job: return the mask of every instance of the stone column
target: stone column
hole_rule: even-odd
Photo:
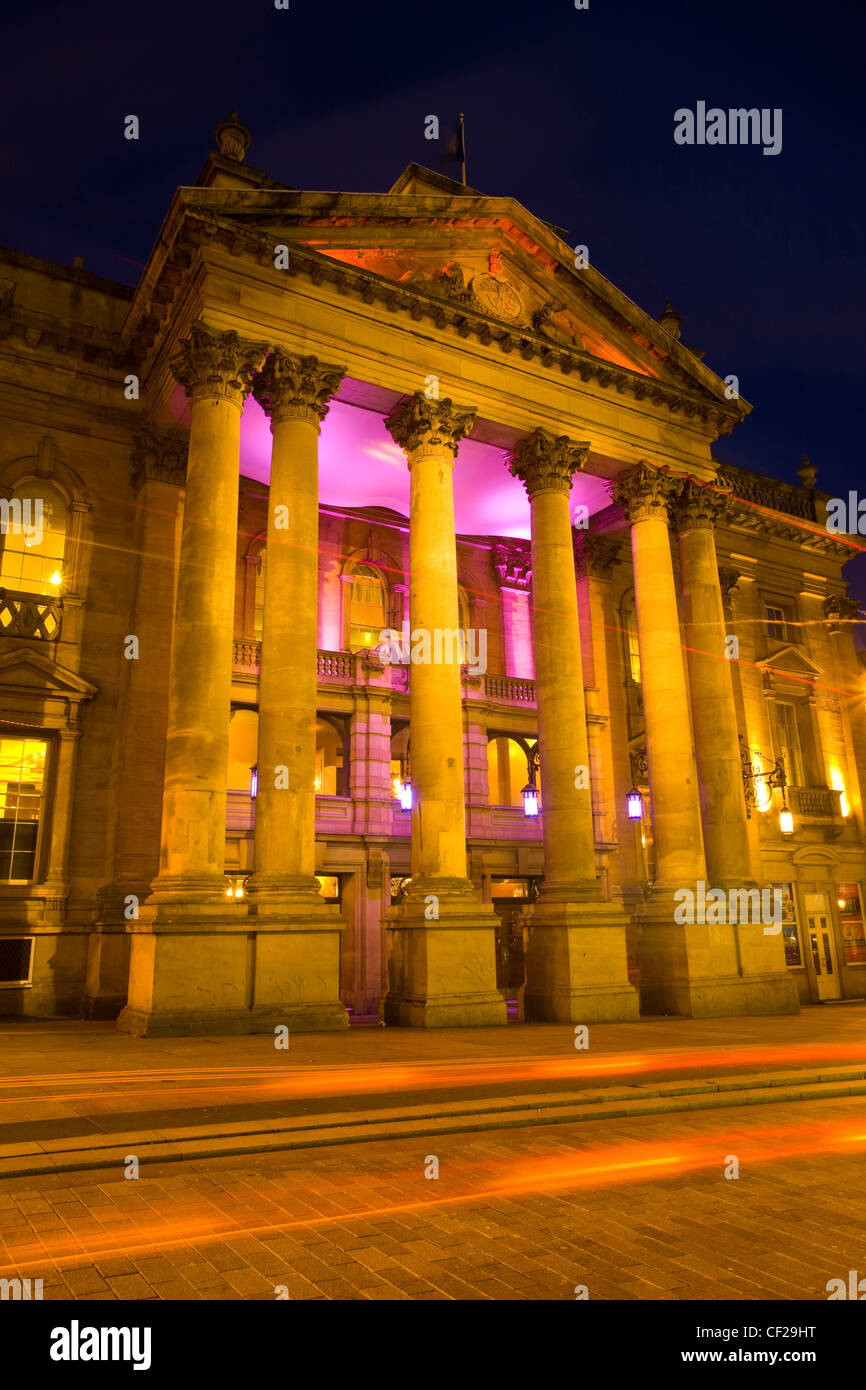
[[[214,1031],[251,1031],[234,1010],[244,1008],[247,944],[239,937],[216,942],[211,933],[245,917],[245,905],[226,899],[223,873],[226,820],[226,779],[232,667],[239,474],[240,418],[253,373],[266,354],[266,346],[196,323],[172,360],[171,368],[191,399],[191,420],[169,693],[159,874],[138,920],[127,924],[133,934],[129,1002],[117,1022],[124,1031],[165,1034]]]
[[[509,459],[511,472],[522,479],[530,499],[533,591],[532,618],[538,724],[545,876],[538,902],[529,910],[529,940],[526,959],[525,1018],[577,1022],[629,1019],[638,1016],[638,996],[627,980],[626,917],[621,907],[605,901],[597,876],[575,570],[569,504],[573,474],[584,466],[590,447],[540,429],[520,443]]]
[[[726,513],[727,499],[723,493],[687,480],[673,508],[673,519],[679,546],[681,592],[702,821],[709,885],[723,890],[731,903],[731,889],[737,893],[735,911],[727,914],[734,939],[743,991],[749,996],[738,1011],[753,1013],[796,1012],[797,1006],[796,984],[786,969],[782,933],[765,933],[760,911],[756,913],[754,893],[760,887],[753,877],[732,666],[735,656],[727,639],[731,636],[725,617],[713,528]]]
[[[623,506],[630,523],[647,754],[657,872],[642,919],[640,942],[642,1002],[645,1012],[685,1014],[700,1017],[783,1010],[762,1008],[757,996],[751,999],[743,978],[739,940],[735,928],[725,920],[707,923],[697,905],[709,891],[701,819],[701,804],[669,532],[669,511],[678,503],[687,480],[643,462],[621,474],[611,488],[612,497]],[[692,894],[693,911],[687,914],[680,889]]]
[[[170,365],[191,399],[191,420],[169,696],[160,871],[153,885],[153,901],[220,905],[225,895],[223,876],[226,806],[226,776],[231,689],[239,471],[240,418],[254,371],[267,351],[264,344],[241,341],[234,332],[221,333],[196,323]]]
[[[390,987],[385,1003],[385,1021],[427,1027],[505,1024],[506,1000],[496,989],[494,910],[481,902],[467,875],[460,655],[454,640],[459,627],[452,473],[458,444],[473,424],[474,411],[455,407],[450,400],[429,400],[420,392],[397,406],[385,422],[392,436],[407,455],[411,477],[410,524],[410,604],[413,660],[410,669],[410,704],[413,804],[412,817],[412,883],[402,902],[387,915],[392,937]]]
[[[259,695],[258,784],[255,818],[254,872],[246,887],[250,913],[259,928],[274,928],[260,941],[256,988],[275,1006],[290,979],[292,996],[283,999],[283,1018],[295,1029],[347,1028],[349,1019],[340,1000],[340,934],[344,927],[337,908],[322,901],[315,875],[315,772],[318,624],[318,436],[331,399],[338,390],[345,369],[276,350],[254,382],[254,396],[270,418],[273,437],[268,512],[267,549]]]
[[[726,639],[730,635],[725,620],[713,528],[725,511],[725,496],[693,482],[686,482],[672,512],[679,547],[682,606],[707,869],[711,885],[726,889],[751,883],[750,860],[738,727],[731,669],[732,653]]]

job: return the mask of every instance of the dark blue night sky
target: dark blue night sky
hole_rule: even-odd
[[[668,0],[594,0],[581,12],[571,0],[495,3],[490,0],[290,0],[289,10],[276,10],[272,0],[132,5],[105,0],[95,4],[22,6],[3,36],[0,244],[67,264],[78,254],[95,273],[134,284],[177,184],[195,182],[217,123],[235,107],[254,135],[248,161],[293,187],[384,191],[410,159],[438,167],[442,148],[424,139],[424,116],[466,114],[469,183],[486,193],[512,196],[586,246],[596,267],[654,316],[669,298],[685,319],[683,336],[721,376],[734,373],[754,410],[748,421],[715,449],[721,459],[792,481],[805,451],[819,468],[819,487],[834,493],[866,492],[863,460],[864,116],[866,13],[861,3],[758,0],[683,4]],[[760,147],[676,146],[673,112],[702,100],[709,106],[783,109],[783,151],[766,157]],[[866,601],[866,554],[848,572]],[[123,116],[140,115],[141,140],[123,139]]]

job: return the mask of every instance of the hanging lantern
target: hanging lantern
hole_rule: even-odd
[[[782,834],[787,835],[793,834],[794,829],[793,816],[789,807],[785,803],[780,813],[780,830]]]
[[[251,799],[255,800],[257,796],[258,778],[257,765],[253,765],[250,770],[251,774],[250,785],[250,795]]]
[[[413,789],[411,783],[407,781],[400,783],[399,796],[401,808],[406,811],[411,811],[413,804]]]
[[[531,784],[527,784],[522,791],[524,813],[526,817],[533,818],[538,816],[539,812],[539,798],[537,788]]]
[[[638,821],[642,820],[643,814],[643,801],[642,794],[637,788],[633,787],[627,794],[627,808],[628,818],[632,821]]]

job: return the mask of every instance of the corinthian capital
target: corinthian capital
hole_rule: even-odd
[[[227,400],[241,408],[251,386],[252,376],[267,352],[267,344],[242,340],[235,331],[221,332],[198,322],[192,325],[189,337],[181,342],[170,362],[171,370],[193,401],[208,398]]]
[[[448,398],[440,400],[427,398],[422,392],[416,392],[411,398],[398,404],[384,421],[395,442],[409,455],[423,447],[438,446],[440,450],[456,454],[459,443],[472,428],[475,418],[475,409],[458,407]]]
[[[613,568],[620,558],[622,548],[620,540],[615,536],[584,531],[574,532],[574,548],[576,573],[580,577],[588,576],[607,579],[611,578]]]
[[[319,426],[328,413],[329,403],[339,389],[347,368],[323,363],[313,356],[299,357],[278,348],[269,357],[253,382],[253,395],[273,423],[292,418],[309,420]]]
[[[565,436],[559,437],[539,427],[533,434],[521,440],[506,458],[511,473],[522,480],[531,502],[539,493],[551,491],[569,494],[574,473],[583,469],[590,450],[590,443],[577,443]]]
[[[624,471],[616,480],[608,485],[608,490],[613,500],[623,507],[630,523],[650,519],[661,519],[667,522],[670,508],[680,495],[683,480],[644,461]]]
[[[700,484],[692,480],[687,480],[683,483],[681,491],[672,508],[672,517],[677,533],[700,529],[712,529],[720,519],[721,521],[730,513],[731,491]]]

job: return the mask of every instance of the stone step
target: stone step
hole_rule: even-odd
[[[0,1179],[107,1167],[121,1169],[130,1154],[149,1164],[347,1144],[401,1138],[625,1118],[655,1114],[866,1095],[866,1066],[717,1078],[713,1080],[587,1090],[569,1094],[563,1092],[457,1101],[331,1115],[217,1123],[183,1128],[83,1136],[0,1146]]]

